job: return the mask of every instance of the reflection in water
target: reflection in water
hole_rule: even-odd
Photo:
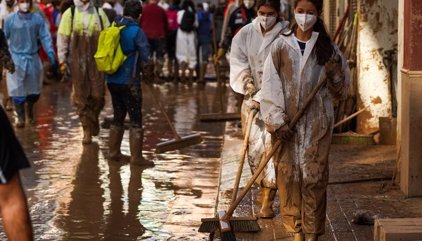
[[[138,217],[140,203],[142,196],[142,172],[143,170],[138,167],[128,166],[122,166],[118,163],[109,162],[110,194],[111,195],[110,210],[108,217],[106,218],[107,224],[104,234],[105,240],[135,240],[143,234],[145,229],[141,224],[139,220],[142,217]],[[125,188],[128,180],[128,186],[127,191]]]
[[[71,200],[65,225],[64,228],[66,232],[66,240],[76,240],[80,239],[99,240],[103,227],[102,223],[104,210],[101,204],[104,203],[103,192],[104,192],[99,181],[99,147],[97,143],[93,143],[88,145],[84,145],[80,161],[77,167],[74,181],[72,183],[74,187],[73,191],[71,193]]]
[[[219,172],[219,158],[223,141],[224,123],[203,123],[196,121],[200,113],[219,112],[219,103],[216,99],[216,85],[209,85],[204,89],[179,85],[163,85],[154,87],[181,136],[198,131],[203,135],[204,143],[160,155],[153,154],[155,145],[166,139],[174,138],[163,116],[152,101],[151,94],[144,90],[143,101],[143,109],[145,133],[145,157],[154,160],[156,167],[143,170],[126,163],[111,163],[105,159],[108,149],[108,130],[102,129],[99,136],[92,145],[81,145],[82,132],[78,118],[71,105],[69,87],[61,84],[55,84],[45,89],[39,103],[36,128],[20,130],[16,133],[22,142],[27,154],[34,163],[33,168],[24,172],[23,177],[30,205],[33,222],[37,240],[108,240],[112,241],[129,240],[203,240],[207,235],[197,233],[201,218],[213,216],[216,198]],[[126,131],[122,145],[122,152],[129,154],[128,136]],[[102,116],[109,115],[111,110],[109,98]],[[0,241],[5,238],[0,233]]]

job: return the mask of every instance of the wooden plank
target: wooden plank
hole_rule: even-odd
[[[408,241],[415,240],[422,240],[422,218],[398,218],[394,219],[381,219],[375,220],[374,231],[374,241],[389,241],[404,240]],[[419,237],[420,234],[420,239],[410,239],[414,237]]]

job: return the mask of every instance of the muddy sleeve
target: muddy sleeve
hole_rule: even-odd
[[[273,49],[270,54],[265,61],[264,66],[262,80],[261,90],[259,94],[260,104],[260,111],[262,115],[264,121],[266,125],[267,130],[272,133],[281,127],[288,123],[288,117],[286,113],[285,98],[283,90],[283,84],[281,80],[274,64],[273,56],[273,52],[278,50],[273,45]]]
[[[10,123],[2,107],[0,107],[0,163],[0,184],[5,184],[14,175],[21,169],[31,166],[23,150],[21,145],[17,139],[12,128]]]
[[[71,10],[70,8],[64,12],[59,26],[57,37],[57,51],[58,59],[59,63],[64,63],[66,62],[66,58],[69,51],[70,40],[73,17],[72,16]]]
[[[11,65],[14,65],[9,50],[7,40],[3,31],[0,28],[0,42],[1,46],[0,55],[0,63],[3,67],[3,64],[6,68],[10,70]]]
[[[246,42],[246,34],[243,34],[248,27],[245,27],[234,37],[232,42],[229,61],[230,61],[230,85],[235,92],[242,94],[246,94],[245,89],[245,82],[248,77],[252,77],[249,65]]]
[[[66,61],[67,53],[69,52],[70,36],[64,35],[59,33],[57,36],[57,51],[58,59],[59,63],[65,63]]]

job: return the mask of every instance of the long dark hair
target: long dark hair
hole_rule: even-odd
[[[324,65],[333,55],[335,51],[330,37],[326,29],[322,19],[318,16],[321,16],[323,8],[323,0],[305,0],[314,4],[317,10],[318,14],[317,21],[313,27],[313,31],[318,32],[319,34],[316,44],[315,49],[313,54],[315,54],[317,58],[317,63],[320,65]],[[289,36],[297,31],[298,26],[296,22],[294,22],[289,33],[285,34],[285,36]],[[304,0],[294,0],[294,9],[296,8],[299,2]]]

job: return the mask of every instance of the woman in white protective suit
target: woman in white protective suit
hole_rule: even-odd
[[[246,120],[248,115],[252,109],[259,108],[259,90],[261,86],[261,80],[263,72],[263,65],[270,51],[272,43],[283,32],[287,31],[288,22],[285,21],[279,22],[280,12],[280,0],[259,0],[256,5],[257,13],[257,18],[253,20],[250,24],[245,25],[235,36],[232,41],[230,57],[230,84],[233,90],[245,96],[242,107],[242,120]],[[254,119],[249,140],[248,159],[252,172],[257,169],[260,161],[264,155],[266,150],[270,151],[271,145],[271,135],[266,130],[260,114],[258,113]],[[265,218],[272,218],[274,214],[272,206],[276,192],[276,180],[274,164],[270,162],[257,182],[261,187],[261,197],[258,198],[261,208],[258,216]],[[242,123],[244,128],[247,123]]]
[[[334,113],[333,102],[347,97],[348,90],[350,83],[350,73],[346,61],[325,30],[323,22],[320,17],[323,6],[323,0],[296,0],[294,4],[295,19],[297,23],[293,25],[290,33],[282,35],[273,45],[270,53],[265,63],[261,89],[260,110],[268,131],[285,143],[283,150],[277,152],[273,159],[278,163],[277,184],[280,197],[280,211],[283,224],[288,232],[294,233],[294,241],[314,241],[325,232],[326,202],[326,190],[329,176],[328,159],[334,121]],[[288,126],[289,122],[303,105],[305,100],[321,80],[327,81],[313,98],[306,111],[292,130]]]

